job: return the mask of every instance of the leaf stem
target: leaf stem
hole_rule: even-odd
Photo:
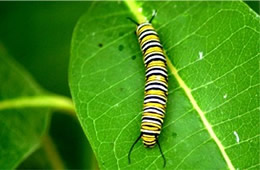
[[[138,6],[135,0],[125,0],[125,2],[128,7],[133,14],[136,18],[139,23],[145,22],[146,21],[146,17],[142,14],[142,8]]]
[[[34,96],[20,97],[12,99],[4,100],[5,101],[0,101],[0,110],[11,109],[21,108],[32,107],[46,107],[58,110],[66,111],[66,113],[68,113],[74,116],[75,116],[75,108],[71,99],[67,97],[55,95],[42,95],[38,96]]]
[[[50,164],[51,165],[53,169],[58,169],[60,170],[65,169],[65,166],[58,152],[54,143],[53,142],[53,141],[49,135],[45,135],[43,138],[42,142],[42,146],[46,154],[47,159],[49,160]]]

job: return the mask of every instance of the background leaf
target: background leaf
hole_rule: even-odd
[[[1,40],[12,56],[27,69],[38,83],[45,89],[52,92],[65,95],[70,96],[68,84],[68,66],[70,51],[70,43],[73,29],[78,19],[89,7],[89,2],[1,2],[0,9],[0,25],[4,25],[0,29],[0,34]]]
[[[15,167],[38,147],[41,138],[46,129],[48,122],[49,118],[48,109],[40,108],[27,108],[21,109],[6,109],[4,110],[0,109],[0,165],[1,169],[10,169]],[[0,89],[0,107],[3,102],[12,99],[16,99],[20,97],[39,95],[43,92],[39,87],[25,70],[5,53],[2,46],[0,46],[0,82],[2,82]]]
[[[157,29],[168,56],[169,72],[169,84],[170,88],[166,119],[159,140],[167,160],[166,168],[171,169],[175,168],[184,169],[192,168],[197,169],[224,169],[228,168],[249,169],[259,169],[259,69],[258,65],[259,57],[259,16],[251,10],[242,2],[140,2],[134,8],[137,12],[142,6],[143,15],[150,18],[153,9],[157,9],[158,13],[153,26]],[[134,32],[135,26],[125,18],[129,16],[134,17],[125,4],[120,2],[99,2],[92,4],[88,12],[80,20],[74,32],[70,65],[70,86],[80,122],[96,154],[100,167],[104,169],[131,168],[154,169],[161,168],[163,164],[158,148],[145,149],[139,141],[132,154],[132,164],[128,166],[127,155],[131,145],[140,133],[140,121],[142,109],[144,85],[144,69],[141,52]]]
[[[0,38],[10,54],[14,59],[23,65],[26,69],[43,88],[53,93],[66,95],[70,97],[68,85],[68,63],[70,52],[70,43],[73,29],[78,19],[89,6],[89,2],[0,2]],[[95,167],[95,159],[88,142],[85,137],[77,119],[71,118],[71,116],[61,111],[55,112],[52,116],[48,133],[52,139],[61,158],[66,167],[70,169],[89,169]],[[21,169],[46,169],[53,168],[50,163],[42,146],[28,157],[18,168]]]

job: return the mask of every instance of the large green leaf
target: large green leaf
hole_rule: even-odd
[[[33,80],[30,76],[24,69],[8,56],[0,45],[0,83],[1,81],[0,90],[0,169],[9,169],[14,168],[32,152],[34,151],[39,144],[42,135],[46,129],[48,122],[48,110],[43,108],[21,108],[17,109],[10,107],[4,107],[8,104],[15,99],[18,104],[20,99],[22,99],[22,97],[26,97],[38,95],[42,93],[40,88]]]
[[[169,82],[170,93],[169,91],[167,113],[162,132],[159,139],[167,161],[166,168],[171,169],[236,169],[259,169],[259,163],[259,58],[259,16],[242,2],[144,2],[127,4],[122,2],[100,2],[92,4],[89,10],[79,21],[75,29],[72,44],[72,54],[70,64],[70,86],[79,119],[97,157],[101,169],[124,169],[128,168],[137,169],[153,169],[162,168],[163,162],[158,147],[151,149],[144,148],[140,140],[132,153],[132,164],[128,164],[127,155],[131,146],[140,133],[140,123],[144,90],[144,68],[141,53],[137,39],[134,33],[136,26],[125,18],[130,16],[140,21],[145,16],[150,17],[153,9],[157,9],[158,13],[153,23],[159,34],[168,56]]]

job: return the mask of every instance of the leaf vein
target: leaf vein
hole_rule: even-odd
[[[169,68],[171,72],[175,77],[178,82],[183,89],[185,93],[190,101],[192,105],[199,115],[202,121],[202,122],[213,140],[214,140],[218,147],[226,162],[229,168],[229,169],[233,170],[235,169],[229,157],[225,151],[224,147],[221,142],[216,135],[211,125],[205,116],[205,114],[198,105],[192,94],[190,89],[189,88],[182,79],[179,75],[176,68],[174,67],[168,57],[167,56],[167,61]]]

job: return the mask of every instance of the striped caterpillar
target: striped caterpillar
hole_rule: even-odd
[[[129,19],[137,25],[136,33],[138,37],[139,42],[143,55],[144,63],[146,71],[145,77],[145,92],[143,112],[142,119],[140,136],[136,140],[131,147],[128,156],[128,160],[130,164],[130,156],[133,149],[136,143],[142,138],[144,146],[150,148],[154,147],[156,143],[159,148],[161,154],[164,161],[164,168],[166,164],[166,160],[164,156],[160,145],[158,139],[160,133],[162,128],[163,120],[165,116],[166,105],[167,101],[168,89],[168,75],[165,55],[157,33],[153,27],[151,23],[156,13],[155,12],[149,22],[145,22],[140,24],[130,18]]]

